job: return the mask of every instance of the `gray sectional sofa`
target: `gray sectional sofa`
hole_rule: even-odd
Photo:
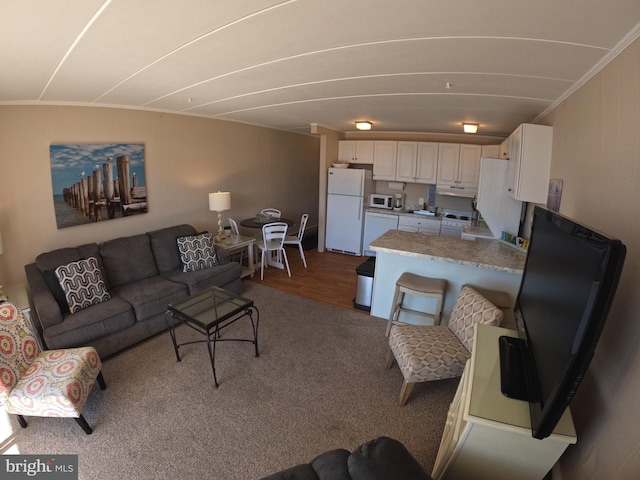
[[[52,349],[89,345],[95,347],[102,359],[166,329],[165,313],[169,304],[210,286],[216,286],[241,294],[241,265],[230,260],[229,251],[216,247],[217,265],[184,273],[182,260],[177,245],[177,238],[196,234],[196,229],[189,225],[178,225],[137,235],[113,239],[100,244],[94,243],[59,249],[39,255],[33,263],[24,266],[35,312],[31,311],[34,322],[39,325],[46,347]],[[56,276],[55,268],[90,258],[96,258],[110,298],[72,313]]]

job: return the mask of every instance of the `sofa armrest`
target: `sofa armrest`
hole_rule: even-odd
[[[58,304],[47,284],[43,275],[34,263],[25,266],[25,272],[31,295],[31,297],[35,311],[35,316],[44,330],[51,326],[62,323],[63,319],[62,313]]]

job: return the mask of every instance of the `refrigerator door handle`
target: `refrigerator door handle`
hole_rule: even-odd
[[[360,207],[358,215],[358,220],[360,220],[362,219],[362,215],[364,207],[364,198],[362,197],[360,197]]]

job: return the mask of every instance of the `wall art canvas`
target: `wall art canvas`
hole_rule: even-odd
[[[127,216],[147,213],[148,205],[144,166],[144,144],[93,144],[59,145],[55,144],[50,146],[50,155],[52,178],[54,209],[58,228],[111,220]]]

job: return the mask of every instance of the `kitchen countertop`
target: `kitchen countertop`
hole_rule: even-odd
[[[436,215],[426,215],[413,213],[413,211],[400,210],[386,209],[371,207],[369,207],[365,210],[374,213],[392,214],[406,216],[435,220],[439,221],[443,218],[440,214]]]
[[[468,226],[463,226],[462,234],[471,236],[475,238],[485,238],[490,239],[495,238],[493,234],[486,224],[485,222],[481,221],[476,224]]]
[[[389,230],[370,244],[371,249],[377,252],[393,253],[406,256],[420,257],[505,272],[521,274],[524,269],[526,254],[507,245],[497,240],[479,238],[473,241],[459,239],[397,230]]]

